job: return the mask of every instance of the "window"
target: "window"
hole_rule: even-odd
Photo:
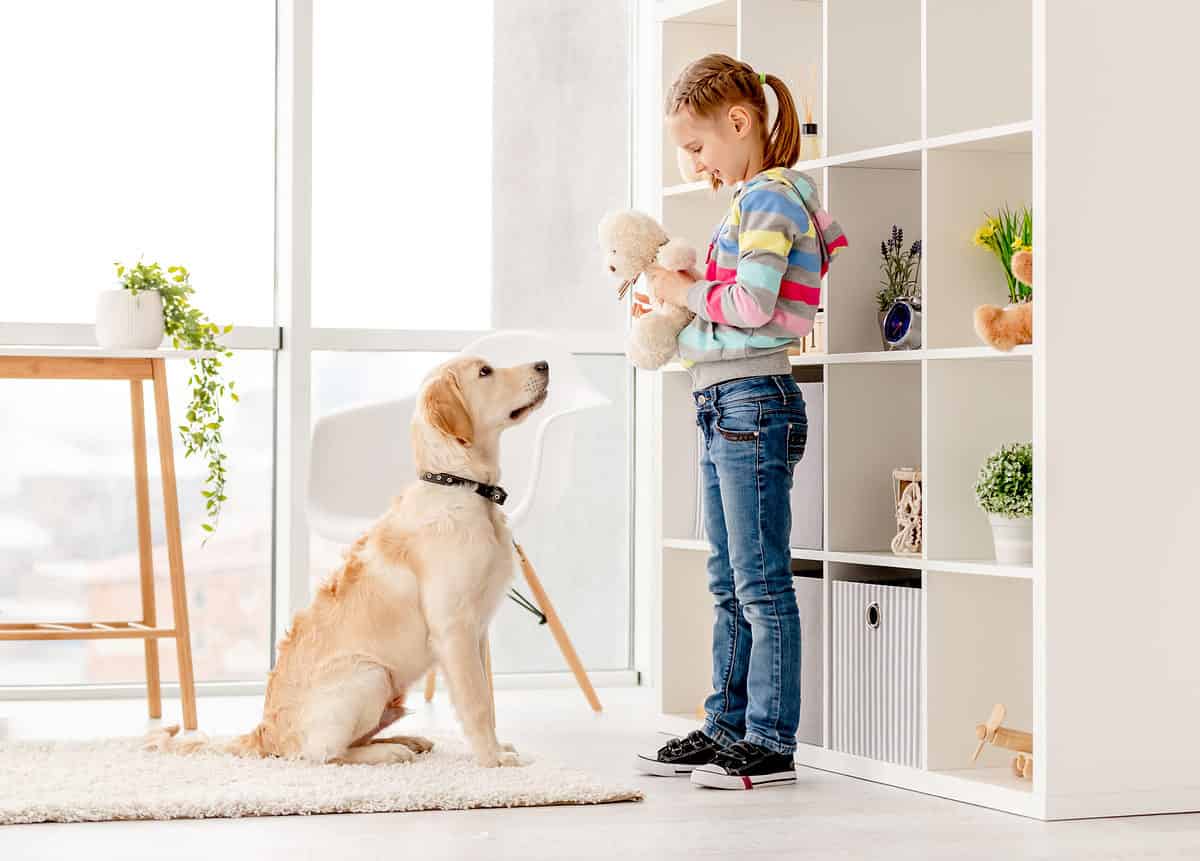
[[[154,260],[191,268],[198,305],[217,322],[268,326],[273,316],[275,9],[272,0],[224,0],[220,2],[48,0],[0,5],[0,176],[0,232],[6,252],[0,280],[0,323],[92,323],[96,291],[114,286],[113,261]],[[128,384],[91,382],[0,381],[0,476],[0,619],[141,619]],[[229,501],[216,537],[200,548],[202,465],[175,448],[197,680],[262,679],[270,656],[272,355],[265,352],[238,352],[228,366],[242,393],[242,403],[228,412]],[[0,643],[0,685],[130,682],[144,679],[141,640]],[[171,619],[153,414],[147,414],[159,619]],[[185,363],[168,362],[172,412],[177,417],[187,402]],[[173,641],[162,641],[162,678],[176,678]]]
[[[7,322],[91,323],[95,316],[95,291],[114,286],[113,261],[144,259],[188,265],[198,289],[197,301],[214,320],[251,325],[270,325],[273,307],[274,3],[269,0],[225,0],[202,3],[154,0],[41,0],[0,5],[0,111],[6,131],[0,138],[0,232],[6,252],[0,292],[0,320]]]
[[[581,366],[614,405],[579,418],[576,446],[586,452],[569,495],[521,536],[586,665],[596,670],[630,667],[630,502],[628,467],[631,372],[621,355],[625,318],[593,236],[599,217],[629,203],[628,4],[584,0],[506,0],[462,5],[410,4],[393,0],[312,0],[313,68],[299,60],[277,70],[276,46],[293,36],[277,22],[272,0],[44,0],[0,5],[0,331],[9,342],[90,345],[96,292],[115,285],[113,261],[185,264],[192,271],[196,305],[244,339],[228,365],[242,401],[227,412],[228,501],[217,533],[201,548],[203,465],[175,447],[197,682],[262,681],[270,663],[273,616],[288,619],[296,607],[275,605],[271,581],[294,583],[273,568],[274,477],[308,458],[303,445],[276,464],[276,418],[306,414],[296,392],[277,389],[278,301],[311,302],[311,415],[413,391],[427,371],[487,329],[536,328],[574,339]],[[96,382],[0,381],[0,620],[138,619],[140,611],[128,385]],[[276,282],[276,88],[312,77],[311,290]],[[142,682],[141,641],[0,643],[0,686]],[[563,669],[552,640],[514,605],[502,607],[494,651],[498,671]],[[160,483],[149,385],[146,389],[157,594],[160,621],[170,621]],[[167,363],[173,416],[187,407],[187,364]],[[340,549],[308,539],[312,579],[330,571]],[[176,679],[173,644],[161,641],[164,681]],[[280,21],[308,4],[279,3]]]
[[[469,330],[490,328],[492,157],[492,4],[399,3],[388,0],[318,0],[314,7],[313,146],[313,323],[324,327]]]
[[[0,380],[0,398],[6,418],[0,426],[0,571],[0,620],[141,619],[129,388],[126,382]],[[228,500],[215,535],[201,548],[203,463],[175,451],[195,672],[198,682],[263,678],[270,654],[272,362],[269,351],[238,352],[227,366],[241,393],[241,403],[227,412],[225,436],[229,458]],[[145,678],[141,640],[76,641],[0,643],[0,685],[134,682]],[[159,622],[172,619],[152,389],[145,384],[151,515]],[[187,363],[172,360],[166,367],[173,419],[187,399]],[[162,679],[176,679],[174,640],[161,640]]]

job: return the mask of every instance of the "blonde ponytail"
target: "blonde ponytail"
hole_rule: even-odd
[[[776,118],[766,142],[764,154],[764,168],[781,167],[790,168],[799,160],[801,148],[801,132],[800,119],[792,96],[786,84],[775,75],[765,74],[765,83],[775,91],[778,108]]]

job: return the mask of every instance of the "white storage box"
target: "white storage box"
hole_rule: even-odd
[[[922,593],[919,587],[847,582],[833,582],[833,689],[832,748],[843,752],[918,768],[922,766],[920,626]]]
[[[799,611],[801,627],[801,705],[800,718],[796,738],[800,742],[821,747],[823,742],[823,581],[820,572],[816,572],[818,576],[794,576],[793,580]]]

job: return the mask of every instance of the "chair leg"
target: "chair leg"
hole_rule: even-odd
[[[181,538],[181,530],[173,452],[173,430],[170,420],[165,363],[164,359],[152,359],[153,379],[156,406],[157,432],[163,488],[165,521],[179,678],[183,710],[183,723],[186,730],[197,729],[196,703],[187,601]]]
[[[561,622],[541,583],[521,546],[514,542],[523,573],[538,605],[547,618],[547,623],[580,688],[594,711],[598,712],[602,711],[602,706]]]
[[[134,453],[135,488],[142,613],[142,623],[152,628],[157,627],[155,591],[150,520],[146,430],[145,426],[143,384],[141,380],[131,380],[131,411]],[[158,638],[149,637],[144,639],[145,667],[149,716],[153,719],[161,719],[162,713]]]
[[[436,687],[436,682],[437,672],[436,666],[430,668],[426,676],[424,692],[424,699],[427,703],[431,701],[434,695]]]

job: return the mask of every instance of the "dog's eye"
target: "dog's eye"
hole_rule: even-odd
[[[481,377],[487,377],[492,375],[493,369],[489,366],[484,365],[480,368],[479,375]]]

